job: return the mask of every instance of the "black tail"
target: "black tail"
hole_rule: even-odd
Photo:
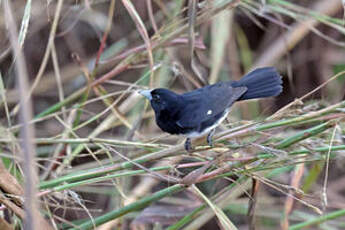
[[[281,77],[274,67],[265,67],[263,68],[259,68],[254,70],[246,75],[238,81],[232,83],[232,87],[236,87],[243,86],[247,87],[249,89],[242,96],[239,100],[243,100],[259,98],[275,96],[279,95],[282,91],[283,87],[282,86],[282,81]]]

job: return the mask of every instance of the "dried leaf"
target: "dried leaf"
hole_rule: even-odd
[[[12,194],[18,196],[22,196],[24,192],[21,186],[17,181],[15,177],[8,172],[2,161],[0,161],[0,188],[6,192],[7,193]]]
[[[0,219],[0,229],[3,230],[14,230],[14,229],[5,219],[1,218]]]

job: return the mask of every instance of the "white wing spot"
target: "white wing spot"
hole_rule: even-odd
[[[207,113],[207,115],[211,115],[212,114],[212,110],[208,110]]]

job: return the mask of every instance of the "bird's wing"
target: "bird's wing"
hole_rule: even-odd
[[[221,116],[226,109],[228,108],[239,98],[247,91],[247,87],[232,87],[230,82],[218,82],[218,83],[195,90],[182,95],[185,106],[181,110],[179,118],[177,122],[178,125],[183,128],[196,128],[200,126],[204,121],[215,119],[216,116]]]

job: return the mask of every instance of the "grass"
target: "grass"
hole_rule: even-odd
[[[345,149],[343,134],[345,103],[343,96],[344,63],[340,50],[344,45],[340,38],[344,33],[343,20],[335,16],[341,6],[341,1],[307,1],[307,6],[282,0],[258,1],[251,0],[177,1],[89,1],[73,3],[60,0],[43,6],[31,0],[24,3],[13,3],[12,10],[8,10],[8,0],[2,0],[0,4],[3,10],[14,14],[17,19],[18,36],[13,22],[6,17],[0,25],[1,31],[10,25],[11,44],[0,41],[0,86],[1,112],[0,153],[4,167],[0,167],[1,209],[11,211],[7,218],[0,218],[6,229],[22,228],[24,215],[28,216],[26,224],[36,219],[48,229],[92,229],[99,225],[101,229],[139,227],[177,229],[205,229],[211,224],[221,229],[262,228],[266,229],[343,228],[344,208],[340,205],[344,198],[338,185],[343,183],[343,169],[336,164],[342,160]],[[246,102],[235,105],[229,118],[215,134],[215,147],[208,147],[204,139],[192,141],[196,149],[190,154],[185,152],[182,138],[163,134],[154,123],[154,116],[149,104],[135,91],[146,88],[165,87],[181,92],[200,87],[205,83],[239,78],[253,67],[275,65],[284,76],[284,93],[275,99]],[[25,88],[15,86],[11,80],[15,75],[20,82],[26,74],[31,82]],[[27,200],[40,202],[36,206],[22,200],[23,194],[14,193],[11,189],[21,184]],[[28,127],[34,129],[35,134],[21,135]],[[22,157],[18,152],[24,152],[28,158]],[[4,51],[9,48],[14,56]],[[32,106],[27,102],[29,98],[33,100]],[[36,149],[24,144],[34,144]],[[46,35],[42,35],[36,31],[44,31]],[[27,115],[24,120],[18,118]]]

